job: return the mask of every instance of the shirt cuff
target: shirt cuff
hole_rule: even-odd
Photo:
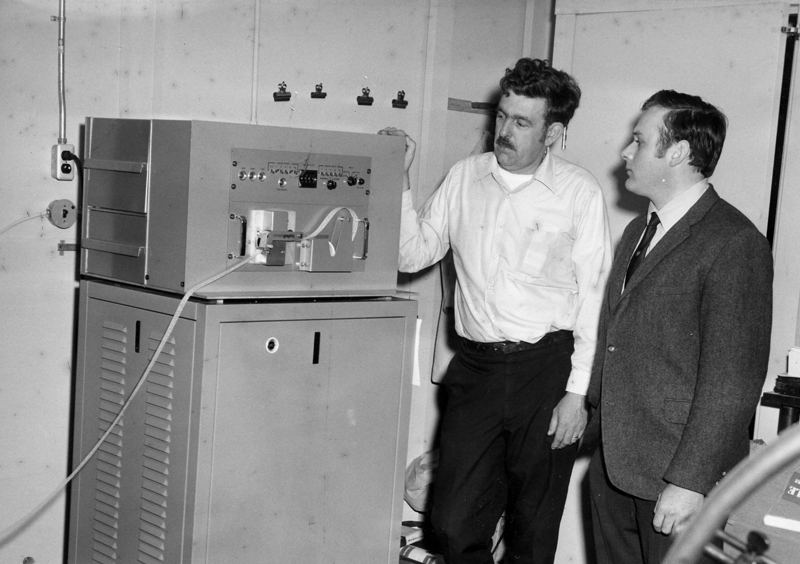
[[[571,373],[566,387],[566,391],[585,396],[587,393],[591,376],[590,372],[581,371],[573,369]]]

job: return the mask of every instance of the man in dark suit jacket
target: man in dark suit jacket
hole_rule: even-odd
[[[633,133],[633,142],[622,152],[628,174],[627,189],[650,200],[649,211],[629,223],[617,248],[601,315],[597,352],[587,398],[595,411],[586,436],[599,433],[600,441],[589,470],[598,564],[661,563],[675,535],[701,507],[706,494],[749,450],[749,426],[762,389],[768,363],[772,304],[772,257],[768,243],[751,222],[720,197],[708,181],[720,156],[728,121],[718,109],[695,96],[662,90],[646,101]]]

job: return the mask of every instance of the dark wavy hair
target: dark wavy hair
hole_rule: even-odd
[[[533,98],[542,98],[548,103],[545,115],[545,127],[557,122],[567,126],[579,104],[581,96],[581,91],[575,80],[565,72],[552,68],[547,60],[520,58],[512,69],[506,69],[506,74],[499,82],[504,96],[513,91],[517,95]]]
[[[668,148],[674,143],[684,140],[688,142],[691,151],[690,164],[707,179],[712,175],[720,157],[725,139],[728,121],[724,113],[714,106],[704,101],[700,97],[669,90],[663,90],[654,94],[644,102],[641,110],[645,111],[653,107],[667,110],[663,118],[664,125],[660,129],[657,151],[658,157],[663,156]]]

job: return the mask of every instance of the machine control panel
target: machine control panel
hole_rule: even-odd
[[[265,190],[273,190],[277,192],[291,193],[290,199],[299,199],[317,202],[330,201],[340,201],[345,198],[365,205],[370,192],[371,159],[367,157],[314,154],[279,151],[244,149],[233,149],[231,163],[231,181],[233,189],[247,192],[253,190],[260,194]],[[329,196],[311,195],[299,195],[298,189],[319,190],[337,190],[338,192]]]
[[[311,272],[349,272],[363,270],[368,251],[369,221],[367,214],[369,209],[371,157],[306,153],[270,150],[234,148],[231,153],[231,185],[229,213],[232,223],[229,233],[229,260],[253,255],[253,264],[266,266],[273,270],[297,270]]]

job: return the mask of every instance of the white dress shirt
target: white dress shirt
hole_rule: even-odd
[[[565,329],[574,331],[575,347],[567,390],[584,395],[588,387],[595,346],[599,314],[606,278],[611,266],[612,250],[604,200],[599,184],[589,172],[548,152],[532,179],[511,190],[503,180],[494,153],[470,156],[453,166],[443,183],[417,214],[409,190],[403,194],[399,267],[401,271],[414,272],[436,263],[452,248],[457,277],[455,298],[456,330],[462,337],[479,342],[517,341],[536,342],[549,332]]]
[[[658,209],[651,203],[649,204],[648,217],[655,211],[659,217],[660,223],[657,225],[656,232],[647,249],[646,254],[663,238],[667,231],[675,225],[703,195],[709,186],[709,182],[707,178],[695,184],[665,204],[662,209]]]

